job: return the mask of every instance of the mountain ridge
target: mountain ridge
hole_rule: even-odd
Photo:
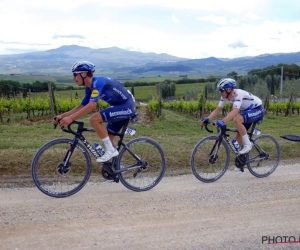
[[[280,64],[296,64],[300,65],[300,52],[266,54],[262,54],[257,56],[230,58],[220,58],[212,57],[195,59],[183,58],[174,56],[164,53],[157,54],[152,52],[146,53],[135,51],[131,51],[115,47],[96,49],[75,45],[66,45],[53,49],[43,51],[9,55],[0,55],[0,64],[1,62],[0,74],[7,74],[56,75],[70,75],[70,71],[71,67],[76,61],[85,60],[93,62],[96,66],[96,73],[121,78],[124,76],[135,78],[162,75],[160,76],[175,75],[203,76],[204,77],[212,75],[225,75],[235,70],[240,75],[247,74],[250,70],[257,69]]]

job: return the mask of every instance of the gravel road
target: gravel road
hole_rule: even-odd
[[[300,163],[291,165],[280,165],[272,175],[266,178],[260,179],[253,176],[246,170],[242,172],[227,171],[225,175],[217,182],[208,184],[200,182],[192,175],[187,175],[176,177],[164,177],[160,183],[152,190],[139,193],[128,190],[122,184],[100,182],[87,184],[81,191],[70,197],[62,199],[51,198],[43,194],[36,188],[20,188],[0,189],[0,246],[2,250],[21,249],[25,250],[40,249],[134,249],[237,249],[300,249],[300,243],[268,244],[275,242],[299,240],[300,234]]]

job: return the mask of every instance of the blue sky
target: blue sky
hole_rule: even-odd
[[[169,0],[111,0],[107,1],[95,0],[53,0],[49,1],[35,0],[28,1],[20,0],[1,0],[0,9],[1,32],[0,41],[0,54],[12,54],[36,51],[42,51],[59,47],[63,45],[71,45],[75,44],[92,48],[105,48],[114,46],[129,50],[144,52],[165,53],[184,58],[204,58],[212,56],[219,58],[233,58],[247,56],[254,56],[267,53],[287,53],[300,51],[300,0],[253,0],[249,1],[233,0],[192,0]]]

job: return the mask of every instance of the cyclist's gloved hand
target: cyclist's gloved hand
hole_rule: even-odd
[[[203,125],[208,123],[209,122],[209,118],[202,118],[202,120],[201,120]]]
[[[225,123],[221,120],[219,120],[216,122],[217,126],[221,128],[225,126]]]

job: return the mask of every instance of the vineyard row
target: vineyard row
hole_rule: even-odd
[[[3,123],[3,115],[8,115],[12,114],[25,113],[27,114],[26,118],[30,118],[30,116],[41,116],[51,114],[51,106],[49,97],[44,96],[35,99],[25,98],[0,98],[0,122]],[[217,107],[218,103],[217,101],[204,101],[204,106],[202,109],[202,102],[198,101],[183,101],[185,100],[166,102],[156,99],[152,99],[148,104],[149,110],[155,114],[158,114],[160,108],[173,110],[194,116],[195,117],[200,117],[200,111],[204,111],[204,113],[209,113]],[[300,101],[295,101],[291,106],[290,102],[269,102],[266,108],[266,112],[278,115],[287,114],[290,110],[289,114],[300,114]],[[77,106],[81,103],[81,99],[56,97],[56,109],[58,114],[68,111]],[[109,106],[105,101],[99,101],[97,104],[97,110],[101,110]],[[227,103],[224,108],[224,113],[230,112],[231,107],[229,103]]]

